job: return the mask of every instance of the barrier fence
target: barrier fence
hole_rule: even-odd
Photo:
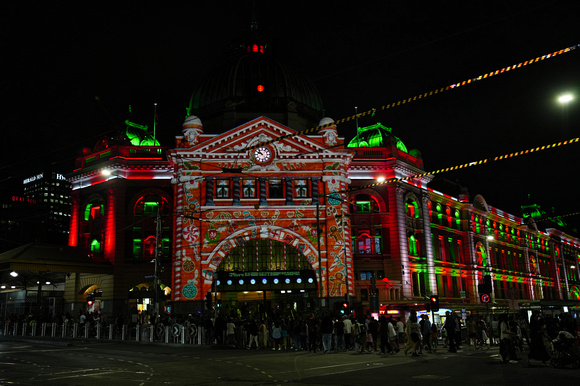
[[[147,324],[126,325],[119,326],[112,324],[107,325],[86,323],[82,325],[78,323],[39,323],[34,322],[6,322],[0,323],[0,335],[9,336],[82,339],[131,341],[190,344],[209,344],[213,341],[207,337],[206,329],[190,322],[167,324],[159,323],[155,325]]]

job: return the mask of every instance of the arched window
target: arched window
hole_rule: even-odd
[[[167,214],[170,209],[167,199],[158,195],[143,195],[136,201],[134,209],[134,215],[147,215],[151,216],[156,215],[159,211],[163,214]]]
[[[85,207],[84,220],[87,221],[95,220],[103,217],[104,215],[104,205],[100,203],[90,203]]]
[[[268,239],[248,240],[242,245],[237,246],[230,251],[228,255],[224,257],[217,270],[220,271],[264,271],[287,270],[308,270],[312,268],[300,250],[280,241]]]
[[[409,254],[413,256],[418,256],[417,249],[417,241],[414,235],[411,235],[408,239],[409,250]]]
[[[419,207],[417,203],[414,199],[410,198],[409,197],[406,201],[406,214],[411,217],[416,218],[420,218]]]

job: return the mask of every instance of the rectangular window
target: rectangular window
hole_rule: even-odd
[[[444,237],[443,236],[439,236],[439,256],[441,261],[447,261],[445,245]]]
[[[152,215],[157,213],[159,203],[157,202],[144,202],[144,214],[147,215]]]
[[[282,180],[280,179],[270,179],[269,182],[269,198],[283,198],[283,191]]]
[[[256,183],[254,179],[246,179],[248,180],[243,180],[243,197],[246,198],[255,198],[256,196]]]
[[[304,198],[308,197],[308,181],[304,179],[299,179],[301,180],[294,180],[294,192],[295,198]]]
[[[223,180],[217,180],[217,187],[216,194],[217,198],[230,198],[230,185],[229,180],[221,179]]]
[[[375,237],[374,235],[374,246],[375,252],[376,254],[380,254],[382,249],[381,248],[381,237],[380,235],[376,235]]]
[[[361,213],[370,213],[371,209],[371,205],[370,201],[357,201],[356,204],[356,212]]]

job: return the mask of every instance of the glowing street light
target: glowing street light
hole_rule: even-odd
[[[560,104],[566,104],[570,102],[574,99],[574,96],[572,94],[568,93],[560,95],[557,99]]]

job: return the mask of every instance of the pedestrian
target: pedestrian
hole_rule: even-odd
[[[381,354],[392,353],[393,349],[390,343],[389,334],[389,329],[388,324],[389,322],[385,316],[381,315],[379,323],[380,348]]]
[[[377,320],[373,317],[372,316],[368,324],[368,331],[371,336],[370,339],[372,343],[371,347],[373,351],[377,351],[378,336],[379,328],[379,324]]]
[[[335,340],[335,345],[336,351],[346,351],[345,342],[344,325],[344,321],[340,318],[336,320],[335,320],[334,324]]]
[[[456,321],[455,317],[447,310],[445,313],[445,320],[443,328],[446,332],[448,343],[448,352],[454,353],[458,351],[457,350],[455,344],[455,339]]]
[[[366,325],[364,320],[358,320],[353,326],[353,334],[355,342],[355,350],[359,351],[361,354],[364,353],[367,337],[367,332]]]
[[[328,353],[331,351],[333,324],[332,319],[328,311],[325,311],[322,318],[320,325],[320,330],[322,337],[322,344],[324,353]]]
[[[343,320],[344,326],[344,334],[345,346],[345,350],[351,350],[353,346],[353,339],[352,335],[353,325],[352,321],[348,316],[344,316]]]
[[[388,324],[387,324],[389,335],[389,339],[391,346],[392,350],[391,353],[398,353],[400,350],[399,342],[399,338],[394,326],[394,320],[391,318],[388,319]]]
[[[504,363],[518,363],[518,362],[513,343],[513,339],[516,337],[516,333],[512,332],[510,328],[509,318],[508,318],[507,314],[502,314],[500,317],[500,357]]]
[[[409,318],[406,325],[405,331],[407,344],[405,348],[405,356],[409,352],[411,352],[411,356],[415,357],[419,356],[421,340],[421,335],[420,326],[417,320],[417,315],[415,310],[411,310]]]
[[[319,324],[317,319],[314,314],[310,314],[310,318],[307,322],[307,328],[308,342],[309,352],[316,353],[316,350],[318,343]]]
[[[254,342],[255,342],[256,349],[260,349],[259,344],[258,338],[259,334],[259,329],[257,321],[255,319],[251,319],[248,324],[247,326],[247,330],[250,336],[249,341],[249,343],[247,349],[251,349],[253,341]]]
[[[236,327],[234,322],[232,318],[230,317],[227,322],[226,327],[227,344],[232,346],[235,347],[235,329]]]
[[[276,319],[273,324],[272,327],[271,335],[273,340],[273,346],[272,350],[276,350],[277,348],[280,352],[282,345],[281,346],[282,337],[282,329],[280,325],[280,322]]]
[[[533,312],[529,325],[530,327],[530,351],[528,355],[528,358],[542,361],[544,364],[551,358],[548,352],[544,343],[546,339],[546,328],[543,317],[535,311]]]
[[[399,342],[401,344],[405,343],[405,326],[403,322],[400,317],[397,319],[396,326],[395,325],[398,336]]]
[[[431,340],[431,323],[428,316],[424,314],[420,317],[422,317],[423,321],[421,333],[423,338],[423,344],[426,348],[429,353],[432,353]]]

